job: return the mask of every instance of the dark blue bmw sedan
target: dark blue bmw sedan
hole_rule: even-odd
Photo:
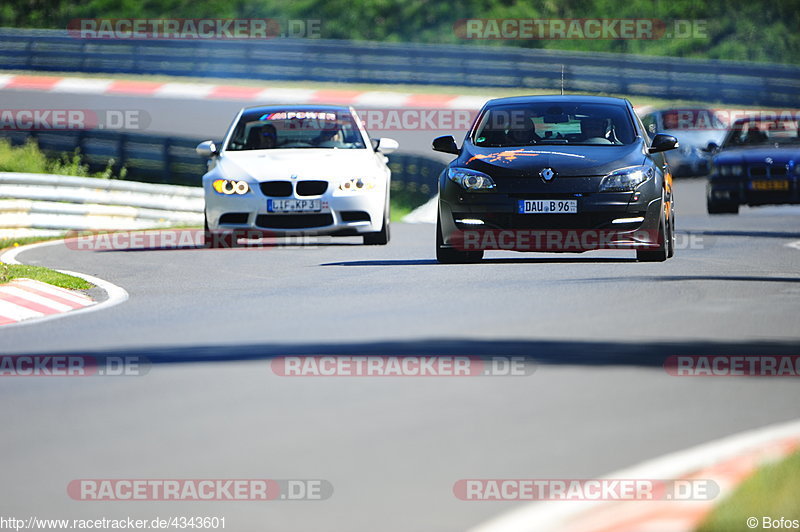
[[[707,188],[707,209],[710,214],[738,213],[739,205],[794,204],[800,203],[800,139],[797,117],[787,116],[781,118],[763,116],[739,119],[729,129],[720,148],[710,144],[709,149],[715,154]]]

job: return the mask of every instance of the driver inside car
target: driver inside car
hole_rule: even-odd
[[[589,117],[580,120],[581,138],[581,142],[591,144],[611,144],[612,142],[606,137],[607,133],[607,127],[606,120],[601,118]]]
[[[324,123],[324,125],[317,138],[312,141],[315,146],[329,147],[338,145],[344,142],[344,138],[343,133],[338,124],[334,121],[329,121]]]
[[[513,120],[509,129],[506,133],[507,141],[509,145],[528,145],[536,143],[543,139],[536,133],[536,128],[531,115],[527,114],[520,120]]]

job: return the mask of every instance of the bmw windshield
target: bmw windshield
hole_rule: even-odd
[[[777,119],[775,120],[753,120],[736,122],[728,133],[723,144],[723,148],[778,146],[785,145],[800,145],[800,131],[798,127],[798,121],[793,119]]]
[[[362,149],[366,147],[362,135],[351,114],[326,110],[277,110],[273,112],[246,112],[242,114],[228,143],[227,150],[232,151],[298,148],[348,149]]]

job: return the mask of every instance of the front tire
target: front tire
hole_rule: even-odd
[[[709,215],[724,214],[738,214],[739,210],[739,203],[737,202],[714,200],[712,197],[714,192],[709,184],[707,190],[707,211]]]
[[[638,262],[662,262],[667,260],[670,256],[669,247],[669,240],[670,238],[667,229],[667,223],[663,214],[659,226],[658,243],[658,247],[655,249],[637,250],[636,254]]]
[[[367,233],[363,235],[363,245],[387,245],[390,240],[390,218],[388,202],[385,208],[382,227],[380,231],[371,233]]]
[[[455,264],[477,262],[481,261],[484,254],[484,250],[472,251],[460,251],[456,249],[443,247],[444,243],[440,218],[440,212],[437,212],[436,243],[436,258],[439,263],[450,264]]]
[[[675,253],[676,237],[674,212],[671,208],[671,213],[669,225],[668,236],[668,244],[669,242],[667,258],[672,258]]]
[[[722,202],[714,201],[709,198],[707,200],[707,210],[708,214],[712,215],[723,214],[738,214],[739,210],[739,204],[737,203]]]
[[[206,214],[204,213],[204,247],[210,249],[227,248],[231,248],[235,247],[237,240],[235,234],[216,234],[210,231]]]

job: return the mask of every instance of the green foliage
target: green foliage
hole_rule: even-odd
[[[90,173],[87,165],[82,164],[82,157],[77,149],[71,154],[64,154],[57,158],[48,158],[46,154],[39,149],[38,145],[34,139],[30,138],[24,145],[15,147],[6,139],[0,139],[0,172],[13,172],[40,173],[109,179],[124,179],[127,173],[127,168],[122,168],[118,176],[114,175],[113,167],[115,163],[114,159],[109,160],[106,168],[101,172]]]
[[[64,28],[72,18],[264,18],[321,20],[322,38],[429,43],[460,43],[499,46],[505,45],[557,49],[631,53],[719,59],[800,63],[800,11],[796,0],[730,0],[726,2],[702,2],[698,0],[629,0],[622,2],[614,0],[458,0],[451,2],[427,0],[297,0],[290,2],[283,0],[90,0],[79,3],[72,0],[5,0],[0,7],[1,26]],[[457,20],[468,18],[622,18],[663,20],[670,29],[674,20],[705,21],[707,32],[688,38],[663,38],[648,40],[564,40],[480,41],[459,39],[452,30]]]

